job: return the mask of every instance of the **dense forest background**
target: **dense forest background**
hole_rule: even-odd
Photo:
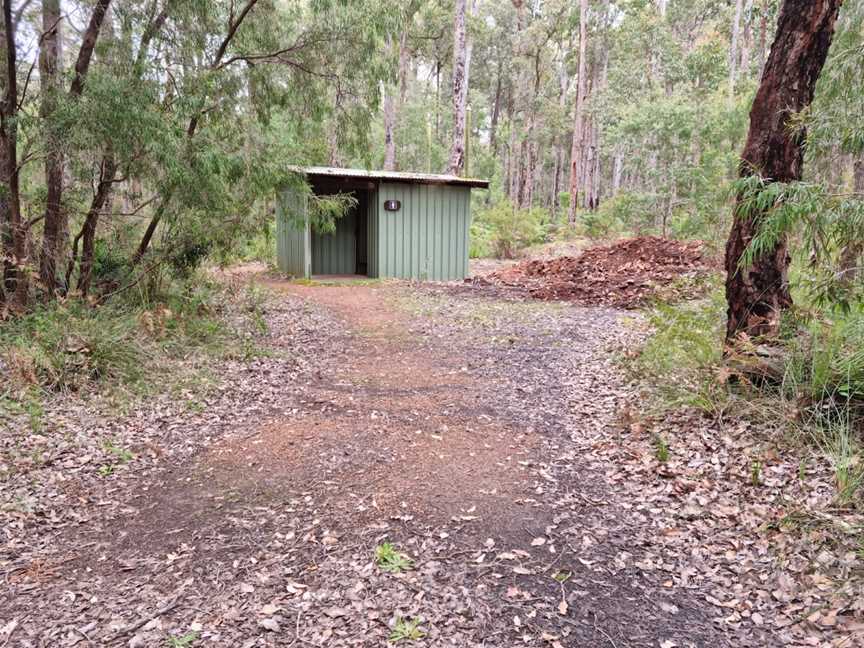
[[[288,164],[323,164],[468,174],[492,179],[492,189],[479,199],[472,239],[472,255],[513,255],[520,247],[577,234],[601,237],[629,232],[703,238],[719,248],[731,219],[730,194],[748,126],[748,112],[777,27],[777,0],[694,1],[646,0],[559,1],[409,0],[397,6],[371,0],[346,3],[260,1],[207,3],[179,0],[112,3],[102,2],[8,2],[6,55],[3,153],[10,175],[2,208],[5,246],[4,301],[13,309],[51,295],[116,289],[149,269],[185,274],[206,258],[269,253],[273,192],[290,178]],[[809,130],[805,184],[798,186],[797,203],[818,201],[823,214],[858,213],[855,204],[835,198],[862,189],[860,114],[861,7],[847,1],[813,108],[795,118]],[[855,237],[858,218],[846,218],[841,232],[823,219],[819,228],[845,241]],[[858,250],[838,240],[848,266]],[[466,149],[454,168],[454,142]],[[836,262],[837,245],[819,261]],[[453,18],[464,15],[462,34]]]

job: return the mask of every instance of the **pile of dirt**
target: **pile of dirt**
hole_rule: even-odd
[[[639,307],[665,287],[684,276],[696,276],[706,273],[714,264],[700,241],[685,242],[656,237],[641,237],[619,241],[611,245],[588,248],[579,256],[568,256],[547,260],[530,260],[492,273],[483,278],[483,282],[524,290],[536,299],[547,300],[573,301],[591,305],[604,305],[627,309]]]

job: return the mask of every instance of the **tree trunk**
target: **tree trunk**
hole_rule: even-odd
[[[77,246],[78,241],[83,238],[83,244],[77,289],[86,295],[90,287],[95,246],[95,238],[100,212],[104,207],[112,190],[117,170],[117,166],[112,150],[107,150],[103,154],[100,166],[100,180],[85,219],[84,226],[73,244],[72,257],[67,268],[66,279],[67,289],[70,285],[71,278],[78,255]],[[135,59],[135,76],[140,79],[152,39],[161,31],[168,17],[169,3],[162,10],[147,26],[143,33]],[[113,40],[114,34],[110,19],[106,26],[106,35]],[[139,187],[134,193],[140,195],[140,181],[132,179],[133,187]],[[103,17],[109,8],[106,2]]]
[[[510,200],[514,205],[518,205],[518,198],[520,183],[520,172],[521,166],[520,151],[520,147],[517,140],[517,126],[514,118],[511,122],[511,126],[509,142],[510,158],[510,169],[509,188],[508,193]]]
[[[232,17],[229,21],[226,33],[208,67],[212,71],[217,71],[231,43],[245,20],[260,0],[246,0],[245,5],[236,14],[232,13]],[[147,251],[158,226],[167,211],[175,190],[169,187],[155,211],[131,259],[131,266],[136,266],[143,258]],[[202,114],[197,113],[191,117],[186,130],[186,139],[191,141],[197,130]],[[106,3],[111,0],[99,0]]]
[[[744,25],[740,61],[740,74],[746,78],[749,74],[750,68],[751,54],[753,42],[753,0],[746,0],[744,8]]]
[[[836,20],[842,0],[785,0],[781,8],[776,35],[750,115],[750,128],[741,161],[740,174],[744,177],[757,173],[772,181],[785,182],[799,180],[802,174],[805,133],[801,130],[791,131],[788,119],[810,105],[832,41]],[[726,249],[725,264],[727,273],[726,292],[728,307],[726,341],[730,344],[743,334],[751,338],[777,335],[781,313],[793,305],[786,277],[790,258],[785,241],[780,241],[773,249],[756,259],[751,267],[739,267],[741,259],[758,230],[764,213],[743,214],[739,197]]]
[[[769,0],[763,0],[762,6],[760,12],[760,25],[759,40],[758,57],[759,77],[761,78],[767,54],[767,40],[768,22]]]
[[[500,107],[502,96],[502,70],[503,64],[499,57],[496,74],[496,85],[491,120],[489,140],[490,148],[494,155],[497,155],[498,149],[497,133],[498,129],[498,124],[500,116]]]
[[[571,149],[570,190],[570,202],[568,214],[568,219],[571,224],[575,223],[580,185],[580,179],[583,167],[584,129],[584,103],[586,98],[587,78],[587,30],[588,0],[581,0],[580,7],[580,46],[578,76],[577,92],[575,108],[573,140]]]
[[[616,147],[614,158],[612,180],[612,196],[617,195],[622,185],[624,158],[623,153]]]
[[[562,181],[565,158],[564,148],[565,144],[565,136],[561,133],[557,133],[554,138],[554,170],[551,194],[551,207],[554,215],[556,216],[560,205],[560,193],[562,189]],[[563,115],[565,113],[569,80],[567,70],[566,61],[562,58],[559,69],[559,106]]]
[[[586,192],[588,207],[592,210],[596,210],[600,203],[601,190],[600,186],[601,178],[601,131],[598,114],[591,117],[590,136],[590,162],[588,166],[589,181],[590,189]],[[608,75],[609,46],[607,29],[610,11],[610,0],[604,0],[602,8],[603,22],[602,20],[603,37],[596,39],[594,74],[592,79],[591,90],[592,95],[603,91],[606,87]],[[671,86],[667,85],[667,89],[671,91]]]
[[[399,43],[397,79],[398,98],[394,96],[393,89],[383,85],[384,103],[385,152],[384,169],[390,171],[395,171],[397,167],[396,144],[396,130],[400,113],[405,102],[407,87],[407,71],[409,59],[408,39],[409,23],[412,14],[409,10],[404,17]],[[393,45],[388,44],[388,49]]]
[[[54,141],[50,128],[57,102],[59,90],[58,67],[61,39],[59,30],[61,15],[59,0],[43,0],[43,32],[40,49],[39,64],[42,93],[41,117],[48,126],[49,137],[45,167],[47,196],[44,217],[42,250],[40,260],[40,277],[48,296],[53,295],[57,288],[57,266],[60,236],[67,228],[67,216],[62,209],[63,154],[59,142]],[[73,79],[69,92],[70,97],[76,98],[81,95],[103,21],[111,0],[99,0],[93,10],[76,60]]]
[[[743,0],[736,0],[734,19],[732,27],[732,32],[729,63],[729,98],[734,97],[737,79],[737,69],[739,57],[738,45],[742,13],[743,9]]]
[[[453,100],[454,113],[453,137],[447,172],[453,175],[463,175],[465,165],[466,116],[467,110],[470,66],[472,50],[472,42],[467,33],[466,25],[467,9],[466,5],[469,0],[456,0],[455,6],[454,29]],[[470,0],[472,16],[476,0]]]
[[[20,182],[17,151],[17,120],[18,114],[17,67],[17,57],[15,37],[15,28],[12,18],[11,0],[3,0],[2,47],[3,58],[0,63],[3,67],[1,78],[5,87],[0,112],[0,179],[5,185],[3,224],[5,268],[4,285],[8,303],[12,309],[20,311],[26,309],[29,301],[29,283],[27,269],[27,233],[22,221],[20,205]]]
[[[520,208],[528,208],[532,206],[536,176],[538,148],[535,144],[535,134],[538,118],[537,109],[538,99],[541,90],[542,70],[541,59],[543,50],[538,48],[534,55],[534,74],[530,92],[529,111],[528,122],[523,142],[523,148],[526,153],[523,157],[524,166],[522,176],[519,204]]]
[[[396,114],[395,101],[392,90],[388,88],[382,82],[382,91],[384,95],[383,107],[384,123],[385,148],[384,171],[396,171],[396,148],[394,132],[396,125]]]
[[[83,297],[87,297],[91,285],[97,227],[101,213],[107,203],[112,191],[117,169],[113,155],[109,153],[103,157],[98,185],[80,233],[76,236],[73,243],[72,258],[67,269],[66,278],[67,285],[71,284],[71,278],[78,255],[78,244],[80,238],[82,244],[81,259],[77,284],[77,289]]]
[[[86,297],[90,290],[94,260],[96,235],[100,217],[114,189],[115,177],[117,173],[117,165],[113,152],[110,147],[103,152],[99,170],[99,180],[82,228],[72,245],[72,257],[69,262],[66,273],[66,287],[71,290],[71,278],[78,255],[78,243],[81,239],[82,249],[76,288],[82,297]],[[135,74],[140,77],[150,42],[167,18],[167,10],[164,10],[149,23],[143,34],[136,57]],[[115,44],[115,34],[111,16],[106,10],[103,40],[111,44]]]
[[[63,157],[60,145],[50,130],[56,108],[59,91],[58,70],[60,47],[60,32],[61,12],[59,0],[43,0],[42,5],[42,32],[39,56],[39,64],[41,99],[40,116],[47,128],[46,156],[45,161],[46,203],[43,222],[43,237],[40,264],[40,278],[48,295],[53,296],[57,286],[56,265],[59,252],[59,241],[62,224],[61,206],[63,171]]]

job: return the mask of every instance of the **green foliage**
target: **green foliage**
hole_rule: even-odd
[[[857,156],[864,154],[864,128],[859,117],[864,111],[864,6],[856,2],[849,2],[844,4],[838,20],[837,29],[826,64],[819,79],[814,103],[806,114],[798,117],[807,128],[808,135],[807,140],[808,163],[837,167],[836,151],[841,151]],[[827,174],[831,178],[830,168],[826,168]]]
[[[759,487],[762,483],[762,464],[759,460],[754,460],[751,465],[751,484],[755,487]]]
[[[355,195],[343,193],[328,195],[308,194],[308,211],[311,225],[314,231],[323,234],[336,232],[336,222],[351,210],[357,207],[358,201]]]
[[[396,643],[403,640],[411,642],[419,640],[426,636],[425,632],[419,627],[422,622],[419,618],[415,617],[409,620],[400,616],[396,618],[393,628],[388,639],[391,642]]]
[[[413,565],[413,561],[406,555],[397,551],[394,545],[388,542],[385,542],[375,548],[375,560],[377,565],[384,571],[394,573],[399,573],[411,569]]]
[[[805,441],[819,453],[834,471],[839,503],[846,505],[856,500],[864,481],[860,435],[864,424],[864,312],[860,309],[838,314],[830,320],[802,316],[788,323],[781,354],[782,364],[778,380],[757,385],[726,367],[722,355],[724,299],[718,286],[707,298],[696,302],[656,305],[649,314],[653,332],[637,356],[628,361],[629,368],[648,384],[659,405],[664,408],[693,407],[714,417],[734,415],[753,419]],[[757,462],[751,466],[751,481],[761,484],[762,466]],[[661,448],[655,442],[655,450],[660,461]]]
[[[649,322],[654,332],[631,365],[638,375],[645,377],[655,387],[665,407],[694,407],[716,415],[725,408],[728,396],[727,389],[722,380],[718,380],[717,371],[722,360],[722,345],[725,301],[719,289],[713,289],[705,299],[696,302],[677,304],[658,303],[649,313]]]
[[[599,208],[595,211],[582,211],[578,213],[577,221],[581,226],[588,237],[596,239],[604,238],[623,233],[630,228],[634,231],[640,232],[651,228],[656,220],[654,216],[655,202],[650,196],[636,193],[622,193],[601,203]]]
[[[112,441],[105,441],[104,446],[105,450],[115,456],[120,463],[127,463],[133,459],[134,459],[134,454],[127,449],[119,447]]]
[[[199,637],[199,632],[194,631],[181,636],[171,635],[166,638],[166,646],[169,648],[187,648],[193,644]]]
[[[807,403],[818,403],[827,399],[864,401],[864,312],[859,310],[839,316],[831,321],[812,321],[803,323],[805,327],[787,342],[789,353],[784,380],[785,389],[790,398],[806,399]]]
[[[78,301],[64,303],[50,303],[17,320],[7,323],[0,331],[0,353],[12,370],[12,375],[24,384],[35,384],[54,391],[76,391],[95,381],[108,381],[122,384],[133,382],[141,377],[141,368],[144,351],[136,315],[115,307],[92,308]]]
[[[752,264],[754,260],[771,251],[780,242],[791,238],[796,241],[796,261],[807,264],[807,271],[799,276],[799,285],[805,292],[808,299],[820,308],[837,308],[847,312],[864,299],[864,288],[858,266],[862,252],[860,243],[864,238],[864,199],[856,194],[837,194],[830,191],[824,184],[808,182],[774,182],[756,175],[737,180],[733,187],[738,196],[737,218],[759,218],[757,232],[740,261],[741,272]],[[854,254],[848,257],[849,250],[855,250]]]
[[[502,202],[480,211],[472,224],[471,236],[472,242],[471,256],[485,256],[489,255],[499,258],[513,258],[520,250],[544,241],[548,222],[548,213],[541,208],[525,209],[517,209],[507,201]]]
[[[251,3],[248,13],[230,2],[171,1],[167,3],[133,0],[113,6],[102,28],[81,96],[59,92],[54,111],[40,110],[41,92],[22,93],[18,132],[21,158],[27,151],[53,149],[62,153],[67,174],[62,197],[63,215],[69,214],[68,241],[76,246],[78,263],[71,264],[73,245],[63,246],[57,260],[57,274],[63,284],[68,266],[72,291],[81,269],[83,223],[100,180],[111,182],[112,193],[97,226],[92,293],[109,293],[150,273],[167,272],[184,279],[208,260],[230,257],[239,241],[256,238],[273,217],[268,208],[277,188],[292,180],[291,164],[326,163],[332,148],[347,154],[367,149],[369,123],[378,106],[379,83],[388,73],[379,46],[396,25],[388,3],[374,0],[351,2]],[[46,192],[43,165],[22,163],[22,211],[32,226],[29,235],[35,247],[40,239]],[[350,203],[346,196],[320,200],[312,207],[316,222],[325,232]],[[62,57],[64,88],[71,80],[80,31],[64,28],[64,44],[73,55]],[[132,259],[148,223],[155,231],[142,263]],[[23,15],[17,43],[39,25],[29,24],[40,15],[32,9]],[[157,9],[165,9],[165,21],[156,25]],[[21,61],[22,80],[29,58]],[[83,25],[92,8],[84,6]],[[111,169],[115,176],[102,178]]]
[[[0,359],[9,369],[16,389],[25,391],[33,389],[55,392],[82,391],[104,387],[142,390],[148,387],[150,376],[168,359],[188,357],[190,352],[221,353],[231,348],[226,343],[236,333],[227,328],[220,315],[224,298],[215,285],[196,277],[185,283],[169,283],[166,291],[144,288],[101,306],[93,306],[79,300],[50,302],[19,318],[8,321],[0,328]]]
[[[670,449],[668,443],[664,437],[658,434],[654,436],[653,441],[656,459],[661,463],[667,463],[670,457]]]

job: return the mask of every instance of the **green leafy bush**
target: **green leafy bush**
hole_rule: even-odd
[[[637,355],[629,359],[628,365],[649,387],[661,408],[694,407],[712,416],[731,415],[757,420],[807,443],[831,466],[835,474],[838,503],[847,504],[853,501],[864,482],[861,437],[864,426],[864,311],[859,309],[839,314],[832,321],[791,315],[785,325],[785,334],[776,353],[779,371],[775,379],[756,384],[743,375],[735,375],[735,363],[725,364],[722,354],[724,331],[724,298],[719,284],[705,300],[677,304],[659,303],[648,313],[653,332]]]
[[[664,405],[671,407],[682,406],[695,407],[712,414],[719,413],[725,406],[728,394],[726,386],[717,374],[722,360],[723,316],[724,302],[719,286],[703,300],[679,304],[658,303],[649,313],[649,322],[654,332],[639,353],[632,361],[631,367],[655,388]]]
[[[498,258],[513,258],[519,250],[540,243],[545,239],[547,226],[549,222],[548,212],[542,208],[518,209],[505,200],[479,212],[472,227],[472,248],[478,257],[482,251]]]

